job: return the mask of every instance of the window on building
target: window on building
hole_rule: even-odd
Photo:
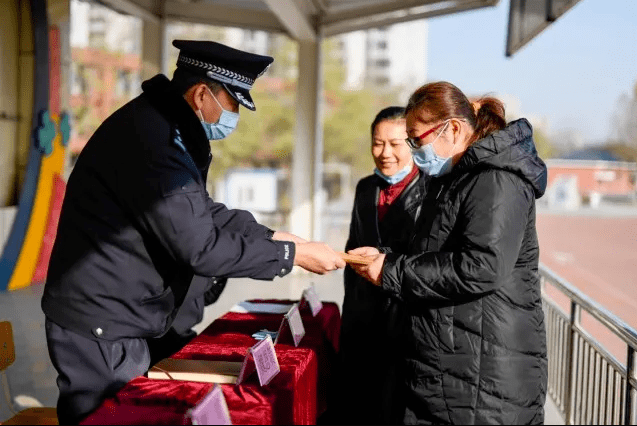
[[[379,86],[384,86],[389,84],[390,82],[388,77],[384,76],[379,76],[374,79],[374,83]]]
[[[84,66],[76,63],[72,63],[71,70],[71,75],[70,79],[71,85],[71,95],[80,95],[85,94],[87,89],[86,72]]]
[[[126,70],[117,70],[116,83],[116,94],[115,92],[116,97],[123,97],[128,96],[131,91],[131,82],[130,73]]]
[[[239,190],[239,194],[238,199],[240,207],[241,206],[245,206],[249,205],[254,202],[254,188],[252,187],[240,187]]]

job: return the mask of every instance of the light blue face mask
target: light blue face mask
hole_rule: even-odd
[[[447,158],[438,156],[433,149],[433,143],[437,140],[447,127],[448,123],[447,123],[437,137],[431,143],[412,150],[412,156],[417,167],[426,174],[430,176],[441,176],[450,172],[453,166],[452,157]]]
[[[411,171],[413,167],[413,163],[409,161],[409,164],[399,171],[392,176],[388,176],[384,174],[377,168],[375,168],[374,173],[381,178],[391,185],[401,182],[404,178],[408,176]]]
[[[203,128],[204,128],[208,140],[219,140],[228,137],[236,128],[239,118],[239,114],[224,109],[219,102],[210,89],[206,86],[207,89],[222,110],[220,117],[217,123],[208,123],[203,119],[203,115],[200,110],[198,110]]]

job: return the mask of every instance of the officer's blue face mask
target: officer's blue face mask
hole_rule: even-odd
[[[236,128],[239,118],[239,114],[224,109],[219,102],[210,89],[206,85],[206,88],[222,110],[220,117],[217,123],[209,123],[204,120],[201,110],[198,110],[203,128],[204,128],[208,140],[219,140],[228,137]]]
[[[436,138],[431,143],[421,146],[416,149],[412,149],[412,156],[417,167],[426,174],[430,176],[441,176],[450,172],[453,166],[452,157],[447,158],[438,156],[435,152],[433,146],[435,142],[444,132],[450,122],[447,122]]]
[[[384,174],[377,168],[375,168],[374,173],[381,178],[391,185],[393,185],[400,182],[408,176],[411,171],[413,167],[413,163],[410,161],[404,168],[393,175],[392,176],[388,176]]]

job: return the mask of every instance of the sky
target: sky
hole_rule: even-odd
[[[502,0],[496,7],[430,19],[429,25],[427,81],[445,80],[453,83],[469,96],[488,94],[500,95],[505,99],[516,99],[522,115],[541,117],[547,121],[549,134],[556,136],[563,131],[575,130],[586,144],[598,144],[613,136],[612,119],[619,96],[631,94],[637,79],[637,0],[582,0],[513,56],[506,59],[505,53],[509,8],[509,0]]]

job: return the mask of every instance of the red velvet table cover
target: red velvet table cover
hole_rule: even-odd
[[[305,308],[301,313],[307,333],[298,349],[290,344],[277,344],[276,349],[281,371],[268,386],[260,387],[256,373],[252,374],[241,386],[221,385],[234,424],[315,424],[318,415],[325,410],[331,365],[337,347],[340,328],[340,314],[336,304],[326,303],[322,311],[314,319]],[[164,380],[152,380],[139,376],[121,389],[115,397],[107,399],[101,407],[84,420],[83,424],[183,424],[185,413],[199,402],[212,388],[213,384]],[[242,361],[248,348],[256,343],[251,334],[262,329],[277,330],[283,315],[265,314],[246,314],[228,313],[213,323],[172,358],[191,359]],[[284,304],[290,301],[267,301]]]
[[[302,306],[301,314],[306,334],[300,343],[299,348],[308,348],[315,352],[318,358],[319,371],[318,375],[317,408],[318,416],[326,412],[332,381],[333,368],[336,361],[336,357],[340,335],[340,326],[341,322],[340,311],[337,304],[332,302],[323,302],[323,307],[316,317],[312,316],[309,306]],[[270,331],[277,331],[283,318],[283,314],[262,314],[229,312],[213,322],[201,335],[227,332],[231,330],[235,332],[250,335],[264,328]],[[251,300],[252,303],[268,303],[291,304],[296,302],[289,300]],[[293,347],[292,338],[288,330],[285,339],[276,346]]]

